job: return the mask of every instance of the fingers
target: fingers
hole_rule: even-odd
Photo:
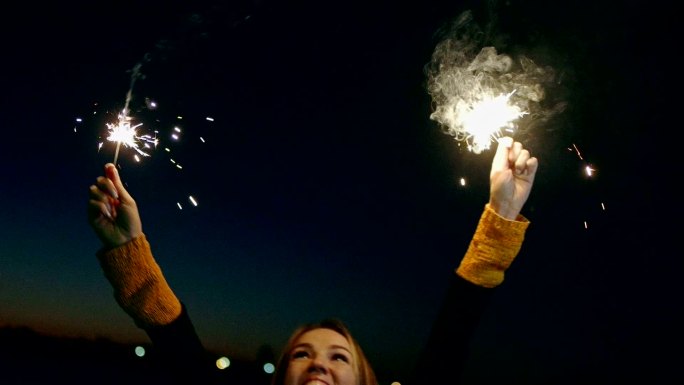
[[[529,150],[523,148],[522,142],[513,142],[507,155],[507,164],[512,168],[515,175],[533,176],[536,172],[538,166],[538,162],[536,158],[531,156]]]
[[[105,174],[108,181],[110,181],[117,195],[112,194],[113,198],[114,197],[119,199],[118,192],[125,191],[122,184],[121,180],[115,165],[111,163],[107,163],[105,166]]]
[[[91,185],[89,189],[90,200],[89,201],[89,212],[92,218],[97,217],[100,213],[109,218],[109,219],[113,219],[115,215],[114,208],[118,204],[118,200],[112,196],[112,195],[109,191],[112,182],[103,177],[98,177],[98,185]]]
[[[536,157],[532,157],[527,160],[526,171],[527,175],[531,182],[533,180],[535,175],[538,168],[538,161]]]
[[[531,156],[530,151],[524,148],[521,142],[516,142],[510,137],[501,137],[498,141],[498,146],[492,162],[492,175],[509,170],[516,176],[521,176],[531,181],[533,179],[538,167],[538,162],[536,158]]]
[[[511,154],[510,153],[511,146],[513,145],[513,141],[511,137],[503,137],[498,140],[498,144],[496,152],[493,159],[492,166],[492,171],[505,170],[509,168]]]
[[[88,214],[92,224],[102,215],[106,217],[111,220],[114,220],[111,211],[111,205],[104,201],[97,199],[90,199],[88,203]],[[94,189],[98,189],[94,186],[91,186],[91,190]]]
[[[119,171],[113,163],[107,163],[105,166],[105,174],[109,180],[111,180],[119,195],[112,195],[123,203],[133,203],[133,198],[128,192],[121,181],[121,177],[119,175]]]
[[[112,180],[103,176],[99,176],[96,180],[96,187],[100,190],[102,194],[107,194],[113,198],[118,200],[119,195],[115,186]]]
[[[509,154],[509,163],[512,167],[515,174],[518,175],[522,175],[526,169],[526,165],[527,161],[530,157],[530,154],[528,150],[522,148],[522,144],[519,142],[515,142]]]
[[[91,221],[96,221],[101,215],[113,221],[116,216],[116,208],[120,203],[120,196],[124,195],[119,192],[127,193],[121,183],[118,173],[113,164],[108,164],[104,166],[107,177],[101,176],[98,177],[95,184],[90,186],[89,191],[90,200],[88,206],[88,211]]]

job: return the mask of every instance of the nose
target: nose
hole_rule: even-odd
[[[307,370],[310,373],[319,373],[326,374],[328,370],[323,359],[319,356],[315,356],[311,361],[309,366]]]

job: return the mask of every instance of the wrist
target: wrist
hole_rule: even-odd
[[[490,199],[488,206],[499,216],[508,220],[516,220],[520,213],[520,209],[513,206],[504,202],[493,200]]]
[[[141,237],[144,234],[141,232],[132,232],[128,234],[117,234],[113,236],[110,235],[100,234],[100,239],[104,250],[109,250],[117,248],[129,243],[134,240]]]

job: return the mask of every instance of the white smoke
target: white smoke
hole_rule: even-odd
[[[427,78],[427,89],[432,98],[433,111],[429,117],[439,123],[444,132],[467,144],[469,149],[477,153],[488,148],[488,144],[476,141],[476,137],[466,124],[465,114],[473,111],[474,107],[485,101],[507,96],[510,110],[507,115],[516,115],[487,134],[492,140],[503,134],[512,135],[523,125],[528,129],[565,109],[565,103],[560,103],[550,108],[543,108],[541,102],[546,98],[544,85],[553,83],[556,75],[552,67],[538,65],[532,60],[522,55],[515,59],[506,54],[498,53],[496,47],[487,44],[488,37],[474,21],[471,11],[465,11],[443,33],[442,38],[436,46],[429,64],[425,67]],[[485,115],[491,120],[493,114],[487,111],[478,115]]]

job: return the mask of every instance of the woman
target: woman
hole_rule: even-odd
[[[439,381],[457,382],[465,359],[470,338],[494,288],[502,283],[505,271],[519,252],[529,221],[519,213],[530,194],[539,162],[519,143],[506,136],[499,141],[490,172],[490,196],[466,253],[452,277],[449,288],[415,372],[415,384]],[[98,177],[95,185],[91,185],[87,219],[104,246],[97,255],[105,275],[114,288],[114,296],[118,303],[149,336],[156,348],[162,353],[173,378],[185,383],[194,382],[210,372],[205,366],[204,350],[184,306],[171,290],[153,256],[144,234],[136,203],[124,187],[115,166],[107,163],[104,176]],[[358,343],[340,321],[325,321],[319,324],[309,325],[295,331],[284,350],[273,377],[273,385],[378,385],[374,374]]]

